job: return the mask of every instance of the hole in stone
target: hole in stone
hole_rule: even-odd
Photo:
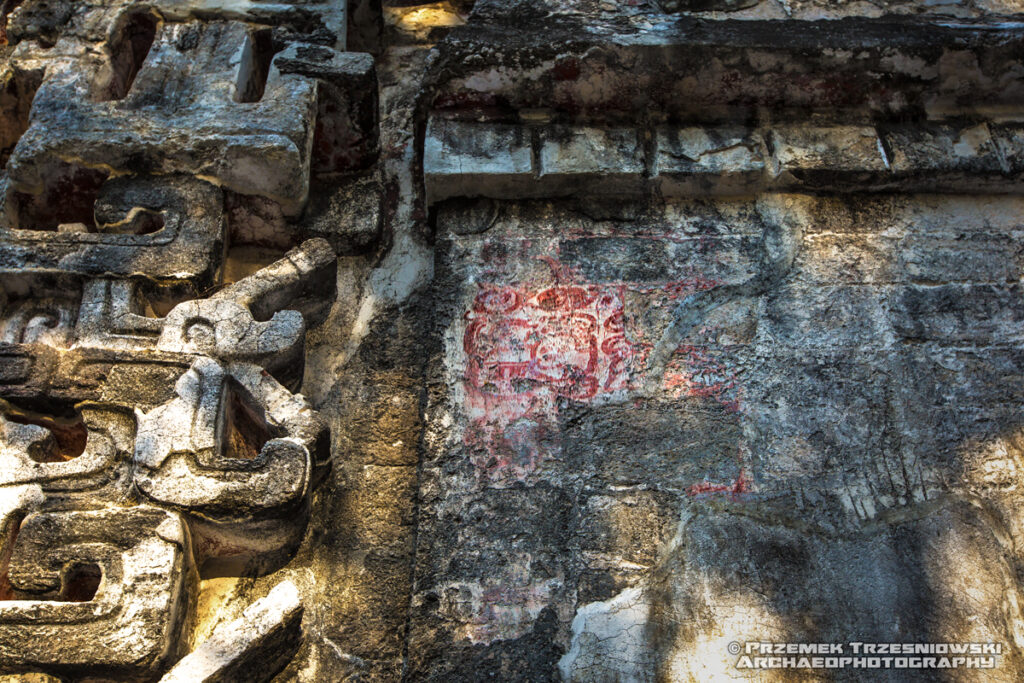
[[[77,166],[61,162],[52,166],[43,176],[49,180],[40,195],[14,191],[9,195],[12,227],[21,230],[111,234],[115,235],[146,235],[155,233],[166,227],[162,212],[140,207],[133,208],[126,213],[114,212],[125,216],[119,220],[97,220],[97,200],[108,177],[107,171]],[[110,213],[110,206],[105,209]]]
[[[29,126],[31,106],[36,92],[42,82],[43,70],[13,70],[6,81],[0,81],[0,166],[5,166],[16,144]]]
[[[14,592],[9,580],[9,565],[11,554],[19,532],[23,519],[23,515],[15,519],[7,533],[6,543],[2,548],[2,552],[0,552],[0,601],[12,600],[16,599]]]
[[[71,405],[54,402],[44,405],[42,401],[28,401],[15,403],[8,400],[0,404],[0,408],[8,420],[16,423],[36,425],[47,429],[54,437],[52,441],[29,453],[33,461],[43,463],[65,462],[79,456],[84,452],[88,438],[88,430],[79,411]]]
[[[190,287],[179,284],[166,284],[148,281],[140,284],[138,291],[140,301],[137,313],[151,318],[164,318],[178,304],[197,298],[198,294]]]
[[[96,226],[96,231],[106,234],[120,234],[141,235],[152,234],[162,229],[165,225],[163,215],[156,211],[138,208],[131,211],[125,220],[114,223],[104,223]]]
[[[14,191],[11,196],[13,207],[13,227],[26,230],[86,232],[95,230],[94,205],[100,189],[109,174],[103,171],[60,163],[45,176],[51,180],[42,193],[35,195]]]
[[[61,594],[59,600],[66,602],[87,602],[92,600],[98,591],[102,578],[102,570],[96,563],[79,563],[71,566],[66,573]]]
[[[106,99],[111,100],[120,100],[127,96],[140,69],[154,42],[158,22],[152,15],[140,12],[128,15],[112,50],[111,63],[113,72]]]
[[[246,103],[259,102],[263,96],[269,74],[271,63],[276,52],[270,29],[251,30],[243,55],[239,69],[235,98],[237,102]]]
[[[266,421],[264,412],[245,388],[233,379],[227,379],[223,401],[223,444],[225,457],[244,460],[251,460],[258,456],[263,447],[273,436]]]

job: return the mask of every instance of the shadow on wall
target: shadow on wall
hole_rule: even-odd
[[[749,493],[703,490],[682,499],[682,520],[648,518],[646,535],[636,536],[637,501],[612,501],[600,528],[604,553],[643,565],[645,559],[615,549],[644,546],[657,529],[674,531],[649,560],[653,570],[586,596],[587,574],[581,579],[569,647],[560,662],[561,673],[576,681],[603,675],[634,680],[712,680],[715,676],[802,681],[807,671],[741,672],[730,642],[833,642],[892,642],[998,643],[1002,648],[993,680],[1017,680],[1020,676],[1021,623],[1016,543],[1020,501],[1016,493],[1024,423],[1018,414],[1024,390],[1017,280],[1020,261],[1020,200],[877,196],[840,199],[791,198],[802,235],[800,252],[786,276],[761,297],[757,332],[750,353],[736,358],[744,397],[735,436],[749,449]],[[935,671],[880,671],[877,680],[935,680]],[[857,680],[863,671],[821,672],[837,680]],[[707,422],[709,440],[728,435]],[[615,438],[610,432],[594,442],[605,447]],[[672,501],[642,503],[652,512]],[[566,449],[583,433],[567,434]]]

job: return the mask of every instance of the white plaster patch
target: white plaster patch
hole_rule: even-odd
[[[655,679],[651,664],[653,654],[645,638],[645,633],[650,607],[642,587],[630,587],[607,601],[590,603],[579,608],[572,622],[572,638],[570,648],[557,664],[565,681],[615,680],[621,683],[648,681]]]

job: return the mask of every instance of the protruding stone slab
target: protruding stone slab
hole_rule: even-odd
[[[295,34],[313,38],[338,49],[345,49],[347,14],[347,0],[153,0],[147,3],[167,22],[230,20],[276,26]],[[98,2],[57,3],[45,0],[20,3],[8,17],[9,38],[14,42],[42,38],[51,40],[57,34],[102,40],[104,31],[118,14],[133,4],[135,0],[102,0]]]
[[[97,185],[89,200],[86,217],[93,225],[81,224],[80,229],[59,229],[64,221],[59,213],[41,216],[68,201],[59,184],[35,198],[11,190],[7,196],[6,213],[0,211],[0,274],[63,273],[129,277],[143,273],[150,278],[184,280],[201,287],[208,286],[220,261],[224,230],[222,199],[216,187],[197,179],[174,177],[148,178],[117,178]],[[44,218],[42,225],[33,218]]]
[[[772,127],[770,141],[772,151],[771,168],[776,183],[784,186],[833,187],[839,183],[847,185],[869,181],[872,175],[888,171],[890,165],[877,132],[873,126],[844,125],[819,126],[792,124]]]
[[[902,187],[917,187],[924,191],[979,192],[989,188],[995,192],[1012,190],[1019,181],[1020,168],[1015,175],[1004,157],[1004,152],[986,121],[963,124],[920,124],[888,127],[882,130],[891,158],[891,169],[897,183]]]
[[[592,192],[632,193],[639,190],[644,170],[644,151],[636,128],[552,127],[544,129],[539,154],[539,182],[557,193],[560,185],[565,184],[569,190],[572,183],[585,183],[592,186]]]
[[[80,61],[70,62],[60,71],[48,74],[35,99],[31,124],[15,148],[8,169],[15,191],[39,195],[52,187],[52,166],[71,160],[79,167],[165,174],[183,173],[216,179],[219,184],[238,193],[262,195],[280,203],[287,213],[296,214],[306,200],[309,178],[309,160],[317,98],[317,82],[300,76],[283,74],[271,64],[262,80],[263,60],[270,59],[262,43],[270,39],[237,22],[214,22],[203,24],[163,24],[157,31],[153,42],[133,81],[122,86],[104,85],[103,68],[116,70],[116,65],[88,69]]]
[[[176,21],[212,17],[281,26],[306,34],[315,35],[333,42],[333,47],[344,49],[346,40],[347,0],[156,0],[154,4],[166,19]]]
[[[342,172],[363,168],[373,163],[378,151],[378,85],[373,57],[367,53],[340,52],[318,45],[296,44],[287,48],[275,57],[274,64],[282,74],[315,78],[319,83],[315,140],[312,152],[312,173],[319,174]]]
[[[429,200],[436,201],[455,196],[511,196],[517,193],[528,193],[534,182],[530,130],[524,127],[505,124],[476,124],[439,118],[430,118],[426,135],[424,154],[424,176]]]
[[[303,607],[296,586],[290,581],[284,581],[272,589],[268,595],[256,601],[246,608],[240,618],[216,628],[210,637],[195,650],[181,660],[161,679],[159,683],[217,683],[240,680],[261,683],[271,680],[295,653],[300,644]]]

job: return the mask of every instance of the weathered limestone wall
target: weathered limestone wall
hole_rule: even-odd
[[[429,430],[422,483],[413,662],[442,677],[517,670],[526,656],[535,675],[556,670],[580,680],[654,676],[683,680],[729,669],[728,642],[754,640],[840,642],[853,632],[868,642],[936,641],[1015,642],[1017,623],[1012,478],[1019,421],[1019,290],[1021,202],[1005,195],[974,198],[932,195],[820,197],[771,194],[755,199],[673,202],[645,213],[602,202],[445,205],[440,212],[435,298],[442,330],[428,423],[454,428]],[[1011,658],[999,672],[1008,681],[1018,676]]]
[[[1013,0],[823,2],[818,0],[477,0],[416,5],[404,2],[122,1],[0,0],[0,676],[0,680],[583,681],[800,680],[806,672],[739,672],[730,642],[997,642],[1004,652],[986,680],[1019,681],[1024,674],[1018,479],[1024,394],[1024,71],[1024,5]],[[935,672],[887,672],[877,680],[936,680]],[[976,671],[956,671],[940,680],[977,680]]]

